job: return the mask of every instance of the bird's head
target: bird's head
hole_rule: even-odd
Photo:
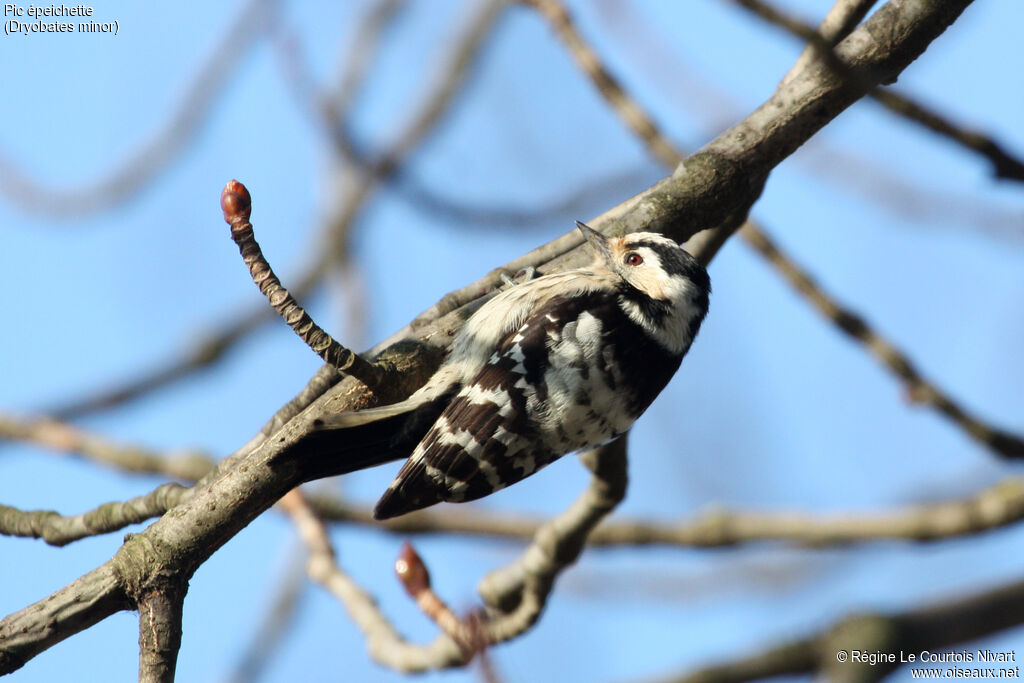
[[[633,321],[645,328],[654,339],[674,353],[683,353],[688,348],[707,312],[711,288],[708,275],[704,267],[674,241],[660,234],[647,232],[631,233],[619,238],[609,238],[578,221],[577,226],[597,254],[595,265],[608,270],[616,276],[619,304]]]

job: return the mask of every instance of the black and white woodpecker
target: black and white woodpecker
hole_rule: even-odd
[[[317,421],[314,429],[276,458],[294,460],[306,480],[341,474],[404,458],[406,462],[373,511],[376,518],[387,519],[443,501],[458,502],[480,498],[527,477],[563,455],[609,442],[626,432],[668,383],[691,345],[709,308],[710,280],[704,267],[672,240],[656,233],[638,232],[610,239],[580,222],[576,224],[596,253],[595,261],[586,267],[547,275],[504,289],[472,314],[456,337],[448,358],[426,384],[403,402],[383,407],[334,415]]]

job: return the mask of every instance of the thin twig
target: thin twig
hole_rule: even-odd
[[[253,226],[249,220],[251,213],[251,199],[248,191],[242,183],[232,180],[227,183],[222,193],[221,202],[225,220],[231,227],[231,237],[237,245],[254,281],[276,311],[302,340],[327,363],[335,367],[339,372],[355,377],[372,390],[377,388],[386,378],[383,370],[363,359],[357,354],[335,340],[314,322],[309,315],[280,282],[262,252],[254,236]]]
[[[877,88],[868,94],[871,98],[891,111],[903,117],[921,124],[929,130],[987,159],[992,167],[995,178],[1024,182],[1024,162],[1009,152],[997,141],[987,134],[955,123],[948,118],[929,108],[920,102],[891,88]]]
[[[236,316],[224,315],[229,321],[218,324],[215,329],[190,335],[199,339],[199,343],[193,343],[192,348],[179,357],[164,360],[156,367],[132,373],[132,378],[119,385],[59,404],[44,411],[53,416],[62,419],[76,419],[114,408],[135,401],[216,366],[221,361],[243,340],[264,324],[275,320],[274,311],[262,304]],[[321,276],[321,269],[311,269],[294,289],[296,296],[305,297],[311,295],[318,280],[306,287],[302,286],[311,280],[311,276]]]
[[[829,48],[829,53],[834,45],[851,32],[860,23],[877,0],[837,0],[817,29],[817,33]],[[815,45],[813,41],[807,46],[781,81],[785,84],[817,60],[822,59],[820,47]]]
[[[865,93],[891,111],[903,117],[921,124],[933,132],[987,159],[991,165],[995,178],[1024,181],[1024,162],[1009,153],[1003,146],[990,136],[955,124],[947,118],[909,97],[890,88],[869,88]],[[763,0],[733,0],[738,4],[767,21],[808,42],[816,48],[818,53],[832,67],[841,62],[836,58],[830,41],[811,26],[778,10]],[[845,77],[849,74],[841,72]]]
[[[26,419],[0,413],[0,438],[32,444],[114,467],[123,471],[158,474],[186,481],[195,481],[204,475],[213,467],[214,461],[208,454],[196,450],[162,453],[151,449],[117,443],[107,438],[61,421],[50,418]]]
[[[785,255],[763,230],[749,224],[740,231],[743,238],[763,256],[802,295],[839,330],[859,343],[904,383],[909,398],[913,401],[934,407],[971,437],[1003,457],[1024,458],[1024,440],[1010,433],[988,425],[969,413],[938,387],[921,375],[907,354],[902,351],[868,324],[862,317],[836,301],[828,294],[805,272],[796,265],[791,258]]]
[[[0,534],[44,539],[50,545],[61,546],[83,538],[105,534],[162,515],[181,500],[186,488],[173,482],[161,485],[148,494],[120,502],[106,503],[86,513],[65,517],[54,511],[46,510],[24,511],[5,505],[0,505]]]
[[[336,91],[326,103],[328,115],[336,118],[350,110],[374,62],[374,58],[381,39],[394,24],[407,4],[406,0],[379,0],[366,14],[354,32],[355,39],[342,62],[344,66]]]
[[[532,626],[540,616],[559,574],[577,561],[592,531],[624,498],[627,485],[627,436],[623,436],[613,442],[581,454],[579,459],[592,473],[588,487],[565,512],[539,526],[530,545],[517,561],[485,576],[478,586],[478,591],[487,606],[501,616],[490,618],[485,625],[486,640],[491,643],[502,642],[522,633]]]
[[[525,4],[533,5],[547,20],[564,43],[579,66],[589,77],[602,94],[620,115],[633,132],[647,143],[651,153],[666,165],[673,166],[681,161],[680,155],[659,130],[649,115],[627,95],[616,77],[604,66],[602,61],[582,38],[576,29],[565,6],[556,0],[524,0]]]
[[[298,490],[290,492],[278,503],[293,519],[310,552],[308,571],[311,578],[325,587],[340,600],[353,620],[366,635],[371,654],[378,662],[402,671],[421,671],[465,665],[483,647],[512,639],[528,630],[540,616],[558,575],[577,560],[585,545],[588,534],[624,498],[626,483],[625,437],[582,455],[581,460],[594,472],[590,485],[566,512],[541,526],[536,533],[531,544],[518,561],[485,577],[478,590],[491,611],[488,617],[477,622],[467,622],[457,617],[429,588],[429,577],[423,564],[413,555],[404,552],[398,568],[404,583],[419,605],[442,629],[442,635],[430,645],[420,646],[407,643],[380,612],[373,600],[340,569],[325,526]]]
[[[792,512],[743,511],[714,508],[692,519],[675,523],[644,520],[620,520],[601,523],[587,538],[587,545],[593,548],[653,545],[712,548],[762,542],[788,543],[803,546],[820,547],[891,540],[931,542],[975,534],[1012,525],[1024,519],[1024,478],[1009,477],[966,498],[918,505],[876,514],[851,513],[819,514]],[[370,506],[354,505],[335,497],[312,495],[309,503],[320,518],[329,522],[379,526],[395,534],[454,534],[512,540],[526,540],[535,536],[543,521],[526,517],[494,515],[479,511],[464,513],[457,511],[421,511],[382,523],[373,521]]]
[[[309,553],[307,572],[311,580],[321,585],[340,601],[353,621],[365,635],[370,654],[378,663],[402,671],[420,671],[464,665],[467,661],[462,650],[454,640],[442,633],[432,644],[422,646],[408,643],[380,611],[376,602],[343,571],[337,561],[336,554],[325,527],[305,501],[300,491],[295,489],[279,500],[279,505],[292,519]]]

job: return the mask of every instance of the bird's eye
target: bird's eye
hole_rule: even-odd
[[[632,266],[637,266],[643,263],[643,257],[639,254],[635,252],[631,252],[625,255],[624,260],[625,264]]]

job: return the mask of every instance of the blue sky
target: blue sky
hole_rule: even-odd
[[[6,314],[0,346],[0,409],[30,414],[131,377],[192,347],[200,335],[261,302],[220,217],[218,197],[225,180],[238,177],[253,192],[256,235],[286,285],[309,261],[338,189],[329,141],[294,97],[276,49],[258,36],[244,51],[187,147],[130,201],[88,215],[65,217],[0,196]],[[617,515],[681,521],[711,506],[816,512],[871,511],[967,496],[1015,472],[934,413],[906,402],[898,383],[870,357],[827,325],[746,246],[734,240],[712,264],[712,311],[682,370],[633,432],[629,495]],[[911,354],[922,372],[983,418],[1022,434],[1024,233],[1021,187],[994,181],[984,161],[864,101],[842,115],[774,172],[753,214],[823,285]],[[1022,530],[1013,528],[927,547],[893,543],[815,551],[765,545],[713,551],[670,549],[592,550],[562,580],[537,629],[492,654],[506,680],[619,680],[676,672],[823,627],[851,610],[899,610],[1020,578]],[[444,294],[644,189],[663,173],[578,72],[543,22],[527,8],[510,8],[450,116],[410,159],[410,173],[437,193],[480,205],[539,206],[613,175],[631,178],[580,211],[527,228],[499,225],[469,229],[423,211],[392,189],[376,194],[355,229],[354,260],[370,294],[363,339],[348,327],[337,277],[309,306],[322,324],[347,343],[368,346],[394,332]],[[118,20],[119,35],[1,36],[0,157],[53,192],[86,187],[118,169],[160,131],[244,3],[94,4],[97,21]],[[571,2],[582,32],[678,145],[694,150],[765,100],[800,51],[800,44],[724,2]],[[261,328],[216,368],[126,407],[84,420],[82,425],[116,439],[167,449],[197,447],[225,455],[246,441],[312,374],[320,362],[281,323]],[[1018,32],[1024,5],[1004,0],[973,5],[900,79],[898,87],[1024,154]],[[238,535],[195,574],[186,604],[179,680],[216,681],[226,677],[256,628],[298,546],[288,523],[269,513]],[[454,35],[476,4],[417,0],[404,9],[354,113],[354,129],[374,149],[385,146],[431,87]],[[0,459],[0,503],[72,514],[149,491],[159,480],[116,472],[23,446],[5,444]],[[368,661],[363,640],[336,602],[310,586],[295,626],[264,680],[399,680]],[[111,557],[123,534],[112,534],[57,549],[32,540],[0,538],[0,612],[10,613],[52,592]],[[136,615],[124,612],[40,655],[9,680],[124,681],[136,675]],[[390,572],[401,538],[347,526],[333,531],[341,560],[412,640],[429,640],[435,629],[409,602]],[[317,79],[333,83],[366,6],[361,3],[286,3],[274,22],[294,34]],[[416,539],[441,594],[461,609],[475,605],[474,585],[485,572],[516,557],[516,544],[440,537]],[[564,458],[543,473],[480,503],[481,508],[549,515],[565,507],[586,484],[576,459]],[[396,470],[388,466],[334,483],[355,500],[373,502]],[[993,649],[1024,649],[1024,631],[1016,629],[988,642]],[[784,5],[813,21],[826,5],[808,0]],[[474,680],[473,672],[430,674],[429,680]]]

